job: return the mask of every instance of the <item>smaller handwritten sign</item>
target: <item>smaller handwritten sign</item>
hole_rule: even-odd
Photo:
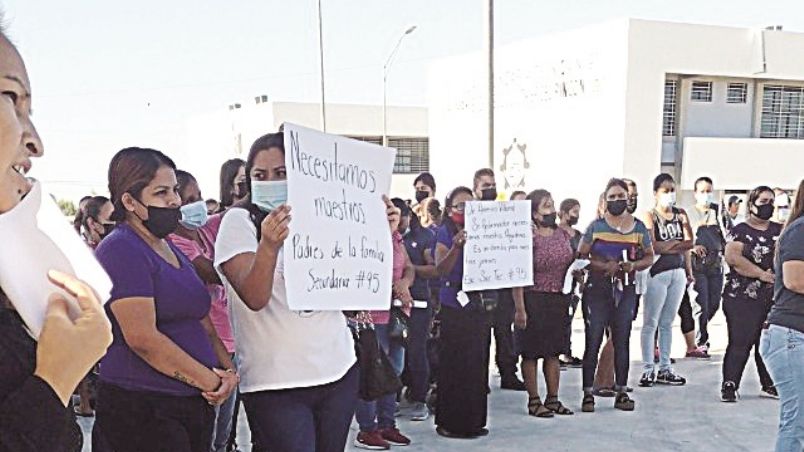
[[[466,204],[466,213],[465,226],[467,234],[467,240],[464,250],[464,268],[463,291],[472,291],[520,287],[533,285],[531,206],[530,201],[473,201]]]

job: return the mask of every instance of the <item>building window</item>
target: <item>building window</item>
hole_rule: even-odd
[[[666,80],[664,88],[663,124],[663,136],[675,136],[676,130],[676,96],[678,83],[677,80]]]
[[[747,83],[729,83],[727,90],[727,103],[743,104],[747,103]]]
[[[692,84],[691,96],[691,100],[697,102],[712,102],[712,82],[708,82],[694,81]]]
[[[396,174],[417,174],[421,172],[429,171],[429,139],[420,137],[388,137],[388,146],[397,149],[397,153],[393,171]],[[354,136],[350,138],[375,144],[382,145],[382,136]]]
[[[760,138],[777,138],[804,139],[804,106],[802,102],[804,98],[804,87],[797,86],[765,85],[763,91],[763,98]]]

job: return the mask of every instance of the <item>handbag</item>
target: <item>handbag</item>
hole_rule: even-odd
[[[373,401],[387,394],[394,394],[402,389],[402,383],[390,363],[385,353],[380,349],[373,323],[369,315],[365,311],[356,317],[355,333],[357,337],[356,346],[358,355],[359,375],[359,397],[365,401]]]
[[[391,340],[402,341],[406,341],[409,333],[409,316],[404,313],[405,312],[398,308],[393,308],[390,312],[390,317],[388,327],[389,333],[389,337]]]

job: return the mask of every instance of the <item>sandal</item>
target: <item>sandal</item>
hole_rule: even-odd
[[[574,412],[565,407],[559,400],[557,397],[548,397],[545,402],[544,406],[554,413],[558,415],[574,415]]]
[[[530,416],[542,418],[552,418],[555,414],[542,403],[540,397],[535,397],[529,398],[528,405],[528,412]]]
[[[617,409],[624,411],[634,411],[635,406],[635,402],[628,396],[626,392],[622,392],[617,395],[614,407]]]
[[[582,401],[582,412],[591,413],[595,411],[595,402],[593,394],[585,394]]]

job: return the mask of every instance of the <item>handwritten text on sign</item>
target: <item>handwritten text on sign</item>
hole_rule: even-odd
[[[288,187],[288,204],[292,207],[289,238],[285,241],[285,272],[288,306],[294,310],[339,310],[388,309],[391,303],[392,257],[391,235],[381,196],[389,191],[396,150],[342,137],[323,133],[285,122],[284,130]]]
[[[467,234],[467,240],[464,251],[464,268],[463,291],[471,291],[529,286],[533,284],[531,211],[531,201],[474,201],[466,204],[465,226]]]

